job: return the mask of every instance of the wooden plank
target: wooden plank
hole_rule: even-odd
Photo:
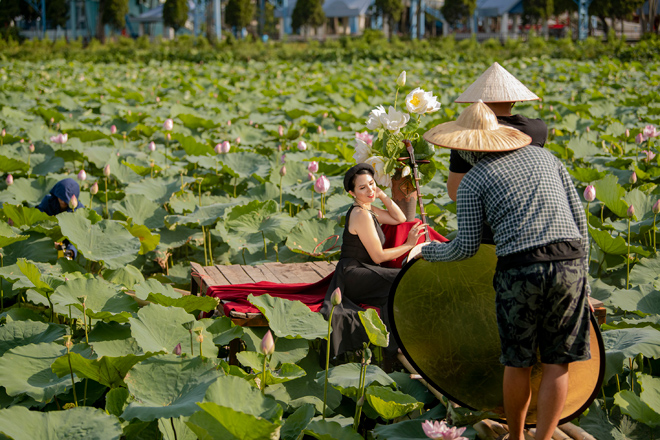
[[[333,262],[334,264],[323,261],[314,261],[316,262],[312,262],[319,268],[319,272],[323,278],[324,277],[325,277],[331,273],[335,270],[336,262]]]
[[[290,284],[293,283],[303,283],[304,281],[297,276],[292,270],[292,264],[285,264],[275,262],[271,263],[265,263],[264,265],[272,272],[276,275],[278,279],[282,280],[282,283]]]
[[[319,281],[323,278],[320,274],[313,269],[314,265],[308,262],[306,263],[295,264],[294,273],[306,283],[315,283]]]
[[[278,275],[277,271],[272,271],[269,266],[269,263],[264,264],[259,266],[264,272],[269,278],[272,282],[277,283],[287,283],[286,279],[284,278],[280,278]]]
[[[223,266],[215,266],[224,276],[228,280],[230,284],[249,284],[253,282],[251,277],[245,272],[241,266],[231,265]]]
[[[226,278],[220,271],[216,266],[209,266],[205,268],[212,280],[213,285],[228,285],[232,284]]]
[[[276,282],[280,282],[278,279],[274,278],[273,274],[268,270],[263,267],[263,265],[253,266],[247,266],[243,265],[242,267],[246,274],[252,278],[253,282],[267,281]]]

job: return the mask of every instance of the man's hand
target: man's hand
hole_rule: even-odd
[[[408,257],[408,261],[409,261],[415,258],[422,258],[421,251],[422,248],[429,244],[426,242],[424,243],[420,243],[413,247],[409,253]]]

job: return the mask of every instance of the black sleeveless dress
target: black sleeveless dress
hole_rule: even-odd
[[[342,303],[336,307],[333,316],[331,342],[331,355],[336,356],[345,352],[360,349],[368,339],[357,313],[364,310],[359,304],[367,304],[380,308],[380,316],[389,330],[390,326],[387,311],[387,303],[390,289],[400,269],[382,267],[373,261],[358,236],[349,232],[349,221],[354,205],[347,211],[345,228],[342,237],[342,242],[340,258],[325,298],[321,313],[328,319],[332,306],[330,300],[331,295],[338,286],[342,290]],[[372,212],[372,217],[382,246],[385,242],[385,237],[380,225]],[[394,338],[390,336],[390,345],[387,350],[396,350]]]

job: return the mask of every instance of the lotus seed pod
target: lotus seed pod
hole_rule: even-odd
[[[34,144],[30,144],[28,148],[28,149],[30,153],[34,153],[35,149],[35,148]]]
[[[13,176],[10,173],[6,178],[6,183],[8,186],[13,184],[14,182]]]
[[[151,141],[148,145],[148,149],[150,152],[154,152],[156,148],[155,142]]]
[[[336,288],[333,292],[331,296],[331,302],[333,306],[335,306],[339,305],[342,301],[342,296],[340,288]]]
[[[164,130],[169,131],[171,131],[173,128],[173,120],[168,118],[164,121],[163,126]]]
[[[112,125],[110,129],[111,134],[116,134],[117,130],[116,126],[114,125]]]
[[[297,147],[299,151],[305,151],[307,148],[307,144],[302,140],[298,142]]]
[[[77,176],[77,178],[81,181],[85,181],[87,177],[86,173],[83,168],[83,170],[80,170],[80,171]]]
[[[584,197],[587,202],[591,202],[595,200],[596,194],[596,190],[594,186],[592,185],[588,185],[585,190],[584,193]]]
[[[635,214],[634,206],[631,204],[627,211],[627,215],[629,218],[633,218]]]
[[[319,165],[317,161],[311,161],[310,163],[309,161],[308,167],[307,167],[310,172],[314,173],[318,172],[319,168]]]
[[[406,72],[404,69],[399,75],[396,81],[396,83],[398,87],[404,87],[406,83]]]
[[[68,204],[71,209],[74,210],[76,209],[78,205],[78,201],[76,196],[74,195],[72,195],[70,199]],[[83,303],[84,305],[84,302]]]
[[[268,330],[266,334],[264,336],[261,342],[261,351],[264,355],[268,356],[274,353],[275,347],[274,339],[270,330]]]
[[[111,171],[110,164],[106,164],[103,169],[103,173],[106,178],[111,176]]]
[[[97,194],[99,189],[98,184],[98,182],[94,182],[94,183],[90,188],[90,194],[95,195]]]

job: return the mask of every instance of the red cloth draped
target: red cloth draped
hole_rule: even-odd
[[[304,303],[313,311],[319,311],[321,307],[334,272],[320,281],[313,283],[299,283],[285,284],[263,281],[255,283],[210,286],[205,294],[223,300],[223,308],[225,316],[230,316],[231,311],[243,313],[259,313],[259,310],[248,302],[247,297],[250,293],[256,296],[264,294],[292,300],[298,300]],[[389,225],[381,225],[386,239],[384,248],[391,248],[405,243],[409,232],[413,225],[421,222],[417,220],[412,222],[406,222],[395,226]],[[387,267],[400,267],[406,255],[382,264]],[[430,228],[431,239],[445,242],[449,240]],[[423,235],[417,243],[425,241]]]

